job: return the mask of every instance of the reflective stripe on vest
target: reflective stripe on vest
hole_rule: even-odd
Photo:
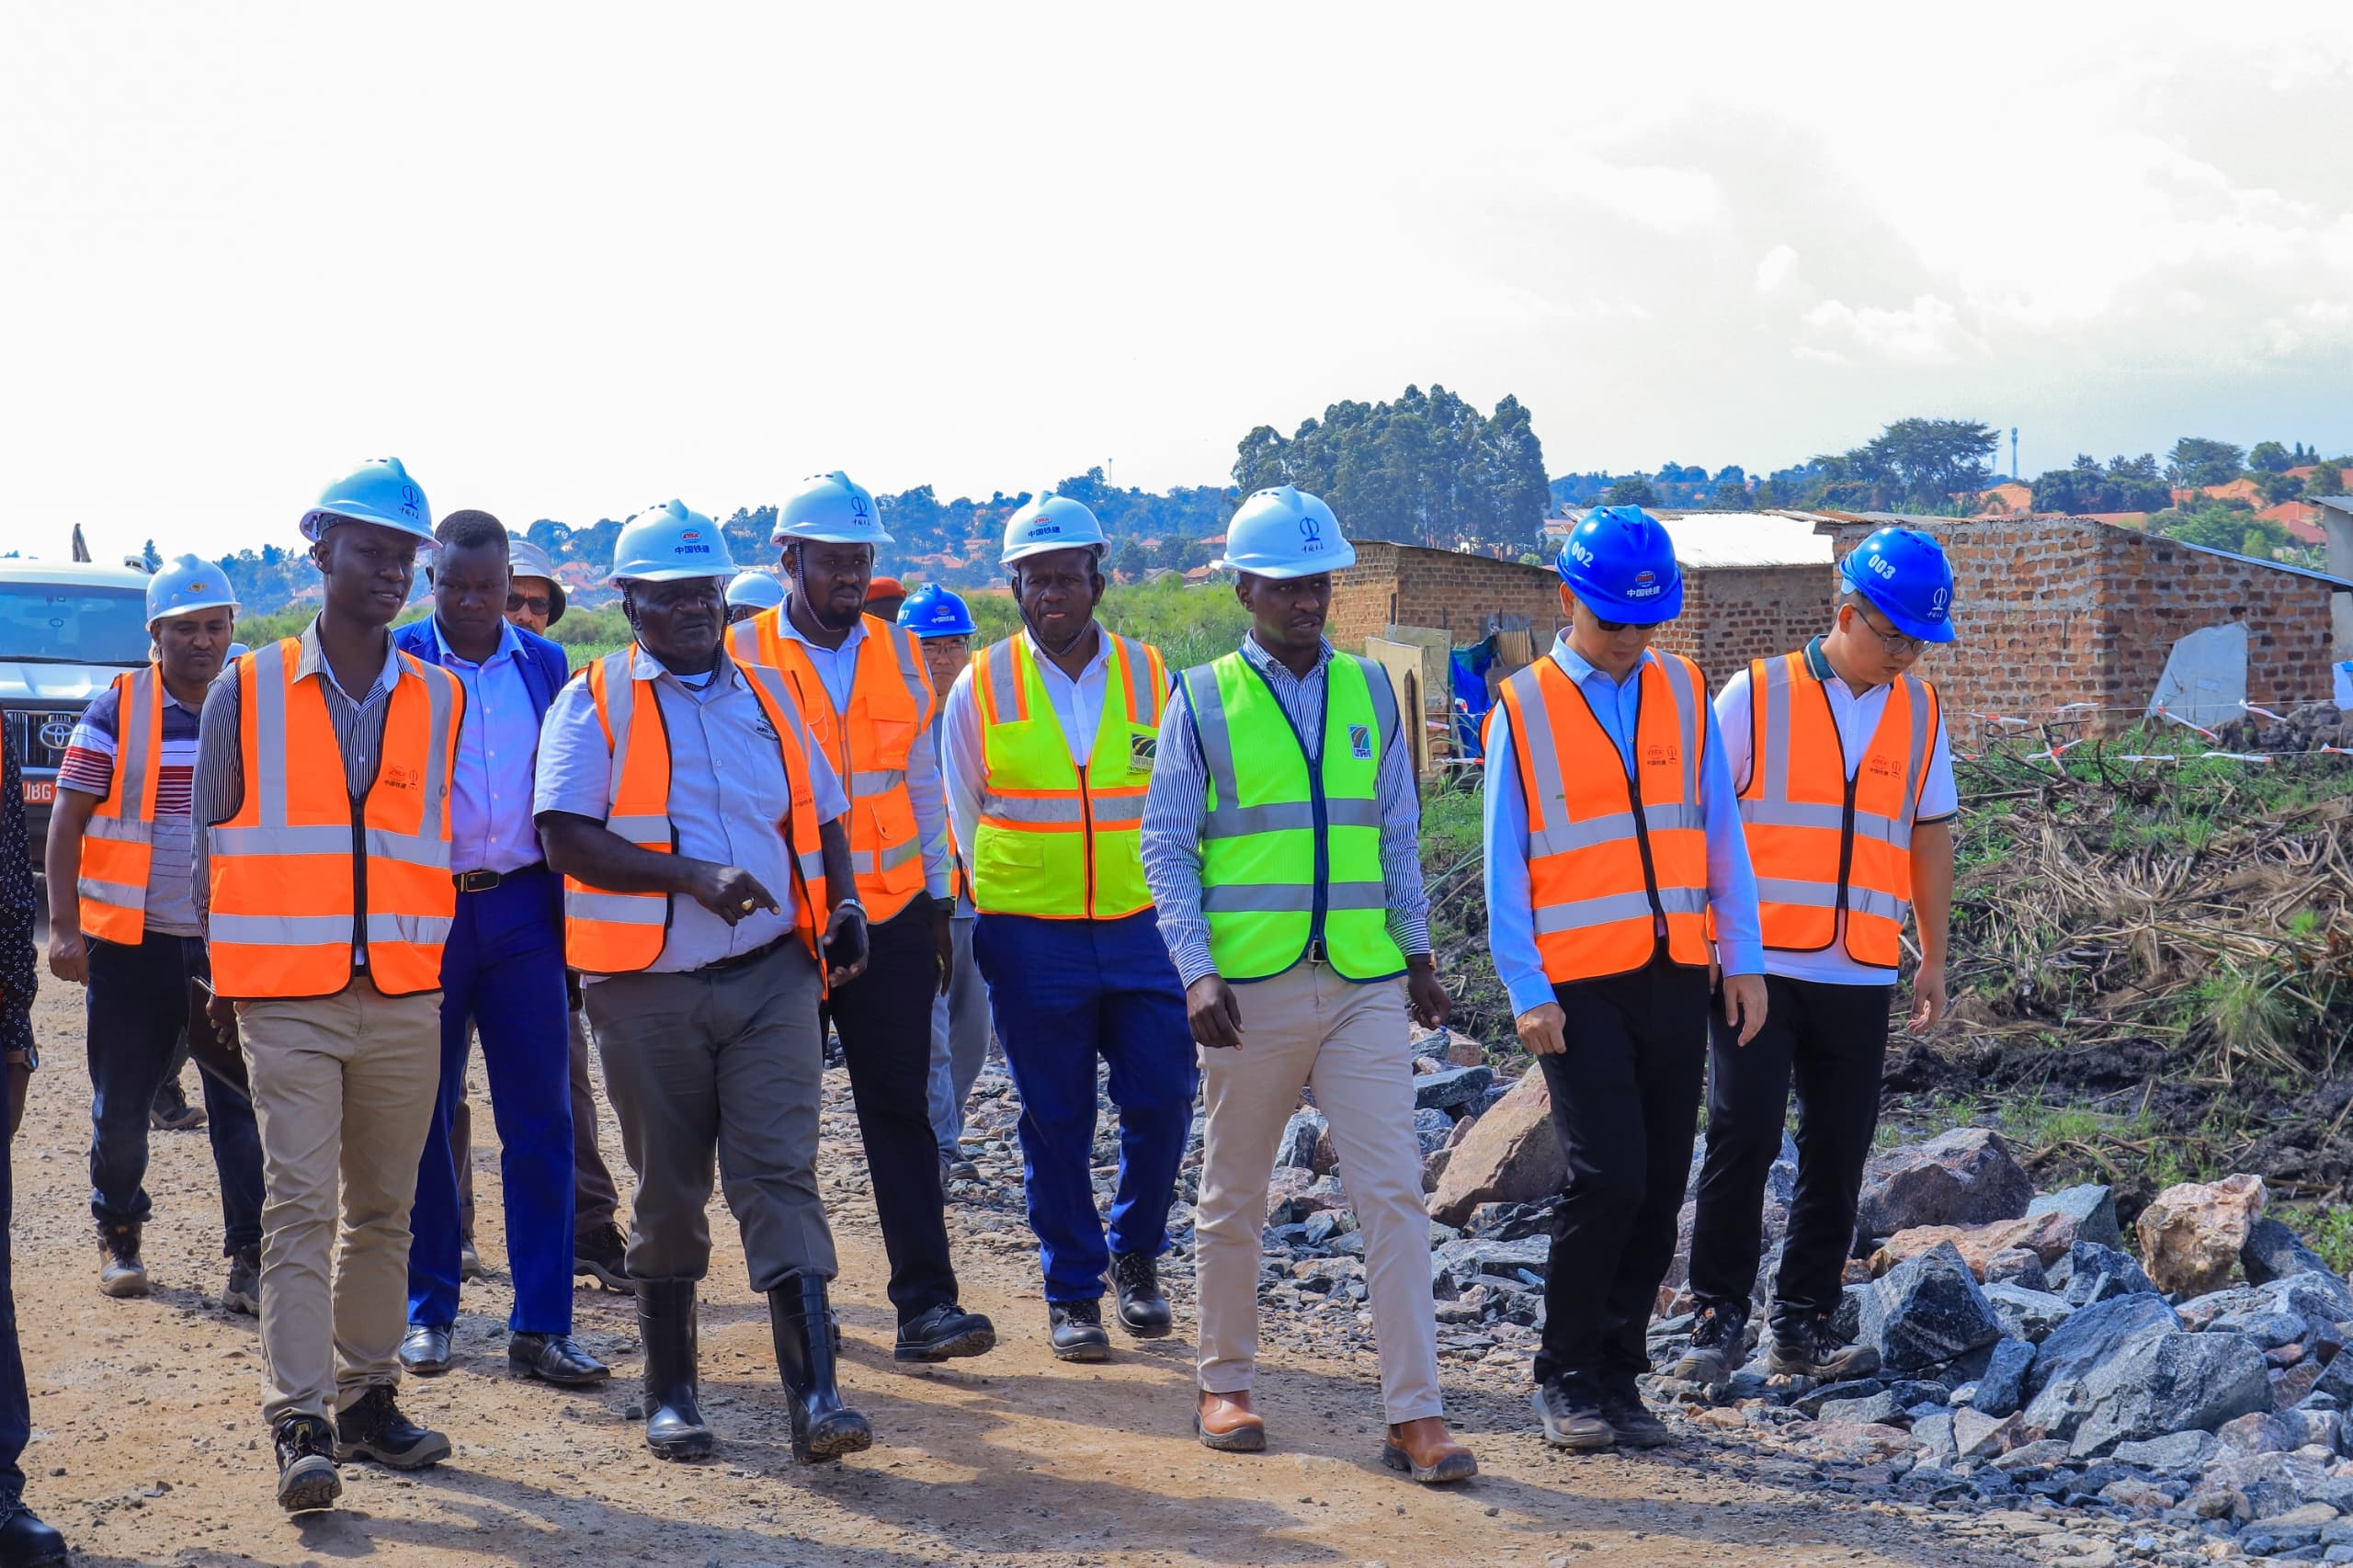
[[[161,771],[163,690],[158,665],[151,664],[143,669],[124,674],[112,683],[116,698],[116,757],[108,792],[95,807],[84,831],[78,892],[80,929],[90,937],[133,947],[143,940],[157,793]]]
[[[1758,888],[1763,941],[1768,949],[1819,952],[1836,943],[1840,912],[1845,912],[1845,949],[1858,963],[1893,970],[1900,960],[1900,932],[1911,902],[1910,842],[1939,720],[1939,699],[1929,683],[1906,674],[1893,683],[1873,734],[1849,777],[1839,729],[1824,687],[1801,652],[1751,663],[1750,676],[1751,767],[1739,803]]]
[[[379,769],[365,796],[354,801],[322,687],[326,676],[298,679],[301,641],[290,638],[249,653],[238,661],[240,741],[244,798],[231,819],[208,830],[210,904],[207,926],[214,988],[222,996],[250,999],[335,994],[351,981],[355,944],[363,949],[371,983],[388,996],[436,991],[456,894],[449,874],[449,807],[455,741],[463,715],[463,690],[450,675],[404,653],[385,711]]]
[[[810,733],[831,763],[851,804],[845,821],[858,895],[875,923],[892,918],[925,887],[919,832],[905,774],[912,747],[925,741],[937,705],[914,633],[866,615],[847,709],[837,710],[803,643],[781,632],[788,600],[729,629],[729,646],[740,667],[763,666],[782,670],[797,687]]]
[[[1211,952],[1221,976],[1233,983],[1260,980],[1283,972],[1306,958],[1319,935],[1335,972],[1356,982],[1389,978],[1404,971],[1404,958],[1389,933],[1380,851],[1381,818],[1376,798],[1380,758],[1396,722],[1394,694],[1385,673],[1351,655],[1337,653],[1327,662],[1319,767],[1310,768],[1302,737],[1263,674],[1240,651],[1186,672],[1179,681],[1209,773],[1201,832],[1202,908],[1209,921]]]
[[[1165,668],[1156,648],[1105,631],[1108,645],[1104,697],[1089,761],[1084,774],[1074,766],[1028,639],[1019,632],[991,646],[975,665],[973,677],[983,758],[980,812],[972,848],[972,898],[978,911],[1063,918],[1119,918],[1151,907],[1142,868],[1140,828],[1157,731],[1167,693]]]
[[[654,853],[675,854],[678,835],[668,812],[672,758],[652,677],[638,676],[633,643],[590,664],[582,676],[605,733],[613,765],[609,770],[605,826],[617,836]],[[779,669],[740,662],[736,665],[775,730],[792,802],[785,824],[792,855],[795,930],[813,956],[825,903],[825,884],[817,812],[805,755],[799,741],[804,725],[791,683]],[[656,960],[664,949],[671,915],[670,894],[604,890],[568,875],[564,879],[566,961],[585,972],[607,974],[642,971]]]
[[[1633,772],[1577,687],[1549,654],[1513,675],[1503,687],[1528,808],[1529,865],[1534,929],[1546,976],[1554,985],[1626,972],[1650,962],[1663,927],[1669,957],[1679,965],[1707,964],[1707,836],[1699,785],[1705,733],[1699,666],[1681,655],[1653,650],[1642,666]]]

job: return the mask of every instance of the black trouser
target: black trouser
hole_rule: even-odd
[[[931,1020],[940,974],[929,899],[919,897],[898,915],[870,928],[870,961],[861,976],[832,992],[827,1009],[843,1043],[878,1216],[892,1271],[888,1293],[904,1324],[937,1304],[956,1301],[958,1291],[945,1224],[938,1148],[929,1119]]]
[[[1649,1369],[1644,1338],[1657,1291],[1674,1257],[1677,1217],[1696,1133],[1709,1002],[1708,971],[1671,962],[1663,945],[1647,966],[1626,974],[1556,986],[1553,994],[1565,1013],[1564,1053],[1539,1058],[1547,1080],[1553,1122],[1565,1153],[1568,1177],[1556,1213],[1546,1293],[1547,1322],[1533,1371],[1540,1385],[1558,1381],[1586,1392],[1632,1392],[1634,1378]]]
[[[1768,975],[1768,1021],[1745,1048],[1719,1017],[1711,1022],[1708,1140],[1697,1199],[1689,1285],[1700,1302],[1737,1305],[1745,1313],[1753,1296],[1762,1249],[1762,1206],[1766,1183],[1780,1147],[1793,1079],[1798,1107],[1798,1168],[1771,1312],[1777,1331],[1838,1307],[1844,1263],[1851,1249],[1860,1182],[1875,1133],[1892,986],[1829,983]]]

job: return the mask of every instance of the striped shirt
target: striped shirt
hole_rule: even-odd
[[[1207,804],[1208,769],[1188,707],[1180,695],[1164,713],[1142,826],[1143,865],[1155,905],[1159,930],[1186,986],[1215,971],[1202,905],[1200,832]],[[1382,823],[1380,845],[1389,934],[1408,958],[1430,954],[1427,903],[1418,855],[1419,801],[1401,730],[1384,735],[1374,784]],[[1328,641],[1322,644],[1316,666],[1302,680],[1258,644],[1254,634],[1246,635],[1240,651],[1263,676],[1303,741],[1310,767],[1320,766],[1327,667],[1335,653]]]
[[[164,689],[161,720],[161,764],[157,781],[145,915],[146,929],[170,936],[201,936],[192,892],[192,778],[199,740],[199,715]],[[86,708],[74,729],[59,769],[57,785],[103,799],[112,788],[118,746],[119,708],[117,688],[110,687]]]

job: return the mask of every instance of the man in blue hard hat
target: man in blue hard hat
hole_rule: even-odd
[[[1667,531],[1638,506],[1597,507],[1573,532],[1557,562],[1568,626],[1547,654],[1506,680],[1486,736],[1484,833],[1490,946],[1523,1043],[1542,1070],[1568,1175],[1556,1211],[1535,1403],[1550,1443],[1575,1450],[1663,1445],[1671,1434],[1641,1400],[1635,1379],[1649,1369],[1645,1335],[1656,1291],[1671,1264],[1699,1103],[1712,981],[1721,973],[1720,1011],[1743,1042],[1756,1035],[1767,1014],[1755,887],[1722,742],[1699,667],[1688,658],[1649,646],[1660,627],[1681,612],[1681,574]]]
[[[1937,690],[1910,671],[1928,645],[1952,642],[1952,571],[1938,543],[1921,531],[1889,527],[1874,532],[1840,562],[1841,593],[1830,629],[1799,651],[1754,663],[1728,682],[1715,702],[1759,886],[1768,1004],[1767,1026],[1744,1046],[1719,1025],[1712,1040],[1706,1156],[1698,1186],[1689,1282],[1698,1305],[1690,1346],[1676,1371],[1697,1381],[1720,1382],[1742,1360],[1763,1246],[1761,1203],[1796,1089],[1798,1167],[1770,1312],[1772,1373],[1836,1381],[1877,1369],[1873,1350],[1843,1344],[1831,1331],[1880,1106],[1881,1080],[1907,908],[1919,941],[1909,1027],[1927,1030],[1942,1016],[1957,792]]]
[[[951,826],[952,974],[947,994],[935,998],[932,1023],[932,1059],[929,1097],[931,1121],[939,1150],[943,1184],[977,1179],[979,1172],[961,1148],[963,1107],[984,1060],[990,1040],[987,986],[972,959],[973,904],[953,842]],[[976,625],[963,598],[938,584],[923,584],[900,605],[896,624],[915,634],[935,692],[948,694],[970,662]],[[946,705],[944,699],[936,710],[930,733],[937,761]]]

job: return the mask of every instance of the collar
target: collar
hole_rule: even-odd
[[[1808,672],[1816,680],[1824,684],[1836,682],[1853,698],[1861,699],[1884,688],[1883,685],[1857,688],[1845,682],[1828,660],[1824,650],[1824,638],[1818,635],[1806,645],[1804,655]]]
[[[1334,656],[1334,649],[1328,639],[1319,639],[1319,650],[1316,664],[1306,677],[1297,676],[1256,639],[1254,629],[1245,633],[1241,648],[1243,655],[1268,676],[1279,670],[1288,678],[1298,680],[1312,678],[1322,672]]]
[[[1613,680],[1574,650],[1564,633],[1556,633],[1556,640],[1550,655],[1574,683],[1582,686],[1587,678],[1597,676],[1613,686],[1621,687],[1626,683]],[[1646,665],[1655,661],[1654,651],[1645,648],[1642,660],[1629,672],[1628,680],[1634,679]]]
[[[848,653],[861,642],[866,635],[865,622],[867,618],[862,614],[845,638],[838,649],[828,649],[811,641],[794,623],[789,612],[792,597],[789,593],[787,601],[776,608],[779,635],[796,642],[817,652],[836,654]]]
[[[438,660],[445,664],[454,661],[472,668],[485,668],[504,658],[519,656],[521,650],[520,638],[514,625],[502,619],[500,642],[490,658],[476,665],[458,655],[447,642],[437,613],[428,617],[428,624]]]
[[[1083,678],[1099,667],[1108,665],[1114,635],[1097,622],[1094,623],[1097,635],[1097,652],[1082,668],[1078,678]],[[1051,670],[1059,676],[1063,673],[1028,627],[1025,620],[1021,628],[1021,634],[1029,646],[1034,662],[1042,671]]]
[[[708,691],[721,689],[734,680],[733,663],[722,643],[718,662],[709,681],[702,687],[687,687],[683,681],[641,643],[633,643],[631,671],[633,680],[653,681],[666,676],[683,689]]]
[[[317,631],[318,619],[314,616],[298,639],[300,651],[295,676],[296,680],[315,676],[341,689],[324,658]],[[358,701],[378,689],[390,690],[396,682],[399,670],[399,651],[387,628],[385,662],[368,692],[356,699],[348,691],[343,694],[347,699]]]

